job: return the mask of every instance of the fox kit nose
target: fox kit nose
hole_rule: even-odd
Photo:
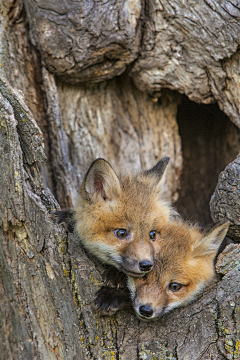
[[[144,272],[147,272],[151,270],[153,266],[153,263],[151,261],[145,260],[143,262],[142,260],[139,264],[139,269]]]
[[[153,311],[151,307],[146,305],[141,305],[139,308],[139,312],[142,316],[147,317],[151,317],[153,313]]]

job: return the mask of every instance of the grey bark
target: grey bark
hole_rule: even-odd
[[[64,80],[74,83],[81,81],[101,81],[105,79],[109,79],[124,72],[128,64],[134,61],[138,55],[141,36],[141,24],[140,20],[141,10],[141,0],[133,0],[102,1],[98,2],[94,1],[81,2],[57,1],[59,2],[39,0],[37,1],[26,1],[25,4],[29,17],[31,29],[31,40],[38,48],[48,69],[52,72],[64,78]]]
[[[229,164],[219,176],[218,182],[210,203],[210,208],[212,217],[215,222],[224,218],[230,221],[229,235],[236,241],[240,242],[240,156],[238,156],[233,162]]]
[[[101,81],[123,73],[127,65],[131,64],[130,73],[139,89],[159,96],[159,92],[164,88],[173,89],[185,94],[192,100],[199,102],[210,103],[216,100],[220,107],[231,119],[236,125],[240,127],[240,110],[238,98],[240,94],[239,81],[239,55],[238,48],[240,40],[240,7],[238,1],[194,1],[164,0],[158,1],[152,0],[144,2],[137,0],[108,1],[96,2],[92,0],[85,2],[57,2],[24,0],[29,17],[32,43],[36,45],[40,52],[44,63],[51,72],[60,76],[66,81],[72,82],[87,81]]]
[[[235,96],[239,96],[239,85],[236,79],[239,75],[239,54],[238,50],[240,29],[240,24],[239,20],[240,12],[239,2],[235,1],[173,1],[164,0],[160,1],[148,1],[146,6],[148,11],[144,31],[141,55],[134,64],[132,74],[138,87],[149,92],[159,91],[163,86],[173,89],[185,94],[192,100],[199,102],[210,103],[216,100],[221,108],[238,127],[239,125],[239,108]]]
[[[237,125],[239,117],[238,93],[239,89],[237,44],[238,40],[237,4],[222,2],[218,7],[216,2],[192,4],[182,1],[182,8],[188,4],[189,12],[182,17],[178,2],[161,3],[132,1],[74,2],[24,1],[27,16],[21,1],[9,1],[1,1],[0,24],[0,148],[1,165],[0,226],[0,354],[3,359],[77,359],[122,359],[183,359],[240,359],[239,271],[240,255],[239,245],[230,245],[218,260],[217,270],[221,275],[199,299],[186,308],[176,310],[160,320],[150,323],[139,322],[133,314],[123,311],[112,317],[101,317],[93,305],[93,299],[102,282],[102,266],[86,255],[76,234],[70,234],[54,223],[50,213],[55,209],[72,206],[81,179],[90,162],[99,156],[107,158],[115,169],[129,167],[135,170],[151,167],[161,156],[169,155],[172,160],[168,174],[169,195],[177,200],[182,166],[181,142],[176,117],[180,97],[175,93],[163,90],[160,100],[158,91],[165,87],[183,92],[198,102],[216,100]],[[189,43],[189,59],[180,52],[166,52],[171,64],[175,64],[174,56],[179,56],[180,67],[171,67],[174,81],[169,81],[169,71],[161,78],[163,62],[154,61],[171,38],[174,45],[183,28],[189,35],[181,44],[181,50]],[[200,23],[209,19],[225,29],[213,39],[210,30],[206,37],[209,41],[211,60],[204,52],[202,40],[197,44],[195,33],[190,26],[195,21],[198,30],[207,26]],[[113,78],[126,70],[127,64],[135,83],[144,93],[135,87],[126,71],[120,78]],[[202,69],[204,62],[215,83],[206,78]],[[210,16],[197,16],[206,5]],[[164,36],[161,36],[160,26],[165,26]],[[224,50],[222,44],[226,39],[230,39]],[[175,5],[177,16],[170,15]],[[194,10],[196,17],[189,21]],[[221,87],[227,78],[227,87]],[[200,54],[205,60],[198,61]],[[156,67],[160,75],[156,78]],[[76,81],[82,84],[68,84]],[[153,86],[154,78],[158,84]],[[157,24],[155,31],[152,24]]]

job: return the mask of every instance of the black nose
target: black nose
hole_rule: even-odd
[[[147,317],[151,317],[153,313],[153,311],[151,307],[146,305],[143,305],[139,307],[139,312],[142,316]]]
[[[140,262],[139,265],[139,269],[144,272],[147,272],[151,270],[153,266],[152,262],[150,261],[145,260],[145,261]]]

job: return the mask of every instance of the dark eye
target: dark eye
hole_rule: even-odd
[[[149,236],[151,240],[155,240],[156,238],[156,232],[157,231],[153,230],[149,233]]]
[[[170,290],[175,292],[180,290],[181,289],[183,285],[178,283],[173,282],[169,284],[169,288]]]
[[[125,229],[118,229],[114,231],[115,236],[118,238],[123,239],[127,237],[128,235],[128,231]]]

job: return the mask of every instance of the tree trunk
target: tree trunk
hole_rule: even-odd
[[[0,179],[1,192],[0,203],[1,224],[0,229],[0,354],[2,359],[80,359],[130,360],[171,359],[240,359],[240,303],[239,292],[240,250],[238,244],[230,244],[219,257],[216,268],[220,278],[199,299],[187,307],[175,310],[157,321],[144,323],[124,309],[112,317],[101,317],[94,306],[93,299],[102,282],[103,267],[85,254],[76,234],[70,234],[62,227],[54,223],[51,212],[62,207],[73,207],[79,185],[91,161],[98,157],[105,157],[117,171],[146,169],[152,167],[162,156],[171,156],[168,174],[169,195],[175,203],[180,192],[184,198],[177,205],[187,215],[208,219],[206,202],[215,187],[218,173],[239,154],[240,120],[239,96],[240,92],[238,43],[240,31],[240,10],[234,2],[200,1],[195,4],[188,1],[150,1],[130,0],[77,2],[34,0],[0,0],[0,152],[2,168]],[[210,206],[215,221],[225,216],[232,222],[230,235],[239,242],[238,202],[239,162],[238,157],[221,177]],[[203,108],[214,112],[215,118],[210,132]],[[178,94],[184,94],[199,104],[216,101],[225,115],[214,105],[196,105]],[[219,200],[222,190],[231,195],[226,207],[226,196]],[[193,118],[189,114],[189,107],[196,112]],[[183,160],[185,167],[181,177]]]

